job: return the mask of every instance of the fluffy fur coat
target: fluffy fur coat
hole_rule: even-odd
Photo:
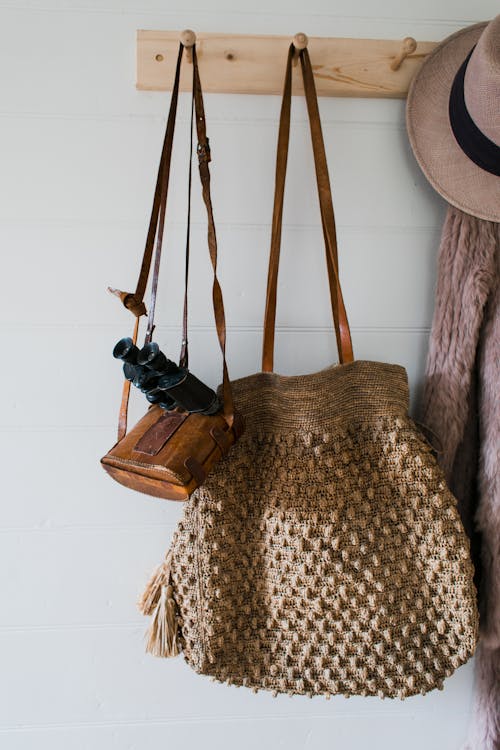
[[[439,254],[436,300],[426,372],[421,420],[439,437],[442,449],[440,460],[450,487],[458,500],[463,522],[471,540],[478,589],[481,620],[481,636],[476,658],[476,699],[475,716],[466,750],[500,750],[500,224],[478,219],[449,206],[443,229]]]

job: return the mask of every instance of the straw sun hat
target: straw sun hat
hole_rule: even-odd
[[[480,23],[464,29],[450,36],[435,48],[411,83],[407,103],[407,126],[409,138],[415,157],[430,183],[449,203],[470,214],[483,219],[500,222],[500,15],[488,23]]]

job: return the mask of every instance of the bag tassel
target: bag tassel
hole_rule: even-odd
[[[173,589],[171,575],[171,563],[172,555],[170,550],[163,563],[155,572],[148,583],[139,603],[139,608],[142,614],[152,617],[151,624],[147,634],[147,640],[146,651],[155,656],[164,657],[176,657],[180,652],[180,646],[178,636],[178,620],[176,603],[173,597]]]

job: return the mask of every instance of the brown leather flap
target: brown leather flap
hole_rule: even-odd
[[[165,412],[142,436],[138,441],[134,447],[134,451],[143,453],[154,456],[158,454],[165,444],[187,417],[188,413],[174,412]]]

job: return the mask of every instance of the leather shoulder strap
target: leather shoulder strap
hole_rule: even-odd
[[[137,317],[132,341],[136,342],[138,333],[138,319],[147,312],[143,300],[148,281],[156,237],[156,247],[146,339],[146,343],[151,339],[154,328],[154,316],[164,229],[172,150],[179,89],[180,71],[183,49],[182,43],[179,50],[167,124],[155,189],[153,205],[143,257],[135,294],[116,291],[125,306]],[[198,141],[197,149],[203,196],[207,211],[208,223],[208,246],[214,274],[213,289],[213,301],[215,322],[223,360],[223,405],[224,415],[228,425],[232,426],[234,419],[234,409],[232,392],[225,355],[226,329],[222,293],[217,276],[217,245],[210,191],[210,175],[208,165],[210,154],[207,137],[202,92],[195,46],[193,49],[193,93]],[[127,418],[130,383],[125,381],[123,390],[118,429],[118,440],[123,439],[127,429]],[[186,338],[187,290],[187,277],[186,279],[183,327],[183,338]],[[189,227],[187,251],[189,253]],[[186,263],[190,262],[187,255]]]
[[[169,184],[171,160],[179,90],[180,67],[184,45],[180,44],[175,76],[167,122],[166,133],[160,161],[159,174],[159,204],[156,213],[156,225],[153,229],[150,222],[144,255],[136,291],[136,296],[143,296],[146,288],[150,270],[154,240],[156,234],[156,248],[151,288],[148,321],[145,339],[145,344],[151,340],[154,329],[154,322],[156,301],[165,222],[168,190]],[[157,191],[155,191],[152,214],[152,220],[155,213],[155,205],[157,198]],[[151,237],[151,247],[148,245]]]
[[[333,318],[340,364],[354,361],[350,331],[338,275],[338,257],[336,231],[331,190],[313,73],[307,48],[299,52],[310,125],[324,239]],[[273,371],[277,286],[281,241],[284,193],[289,141],[292,83],[292,60],[296,50],[292,43],[289,49],[286,70],[279,128],[276,167],[275,190],[264,324],[262,370],[266,372]]]
[[[209,141],[206,135],[206,126],[203,99],[195,45],[192,50],[193,60],[193,85],[195,109],[195,116],[198,141],[197,150],[203,199],[206,207],[208,222],[208,229],[207,236],[209,252],[213,270],[212,298],[216,328],[222,355],[223,365],[223,380],[222,384],[223,398],[223,410],[226,421],[231,428],[234,420],[234,408],[232,392],[225,355],[226,341],[226,333],[225,314],[221,287],[217,275],[217,243],[210,189],[210,178],[209,163],[211,159]]]
[[[149,276],[162,201],[166,202],[166,193],[168,185],[178,98],[181,62],[184,46],[180,44],[179,49],[167,123],[161,154],[154,194],[153,203],[141,266],[135,292],[125,292],[115,289],[108,290],[117,295],[126,308],[138,317],[148,314],[143,300]]]

